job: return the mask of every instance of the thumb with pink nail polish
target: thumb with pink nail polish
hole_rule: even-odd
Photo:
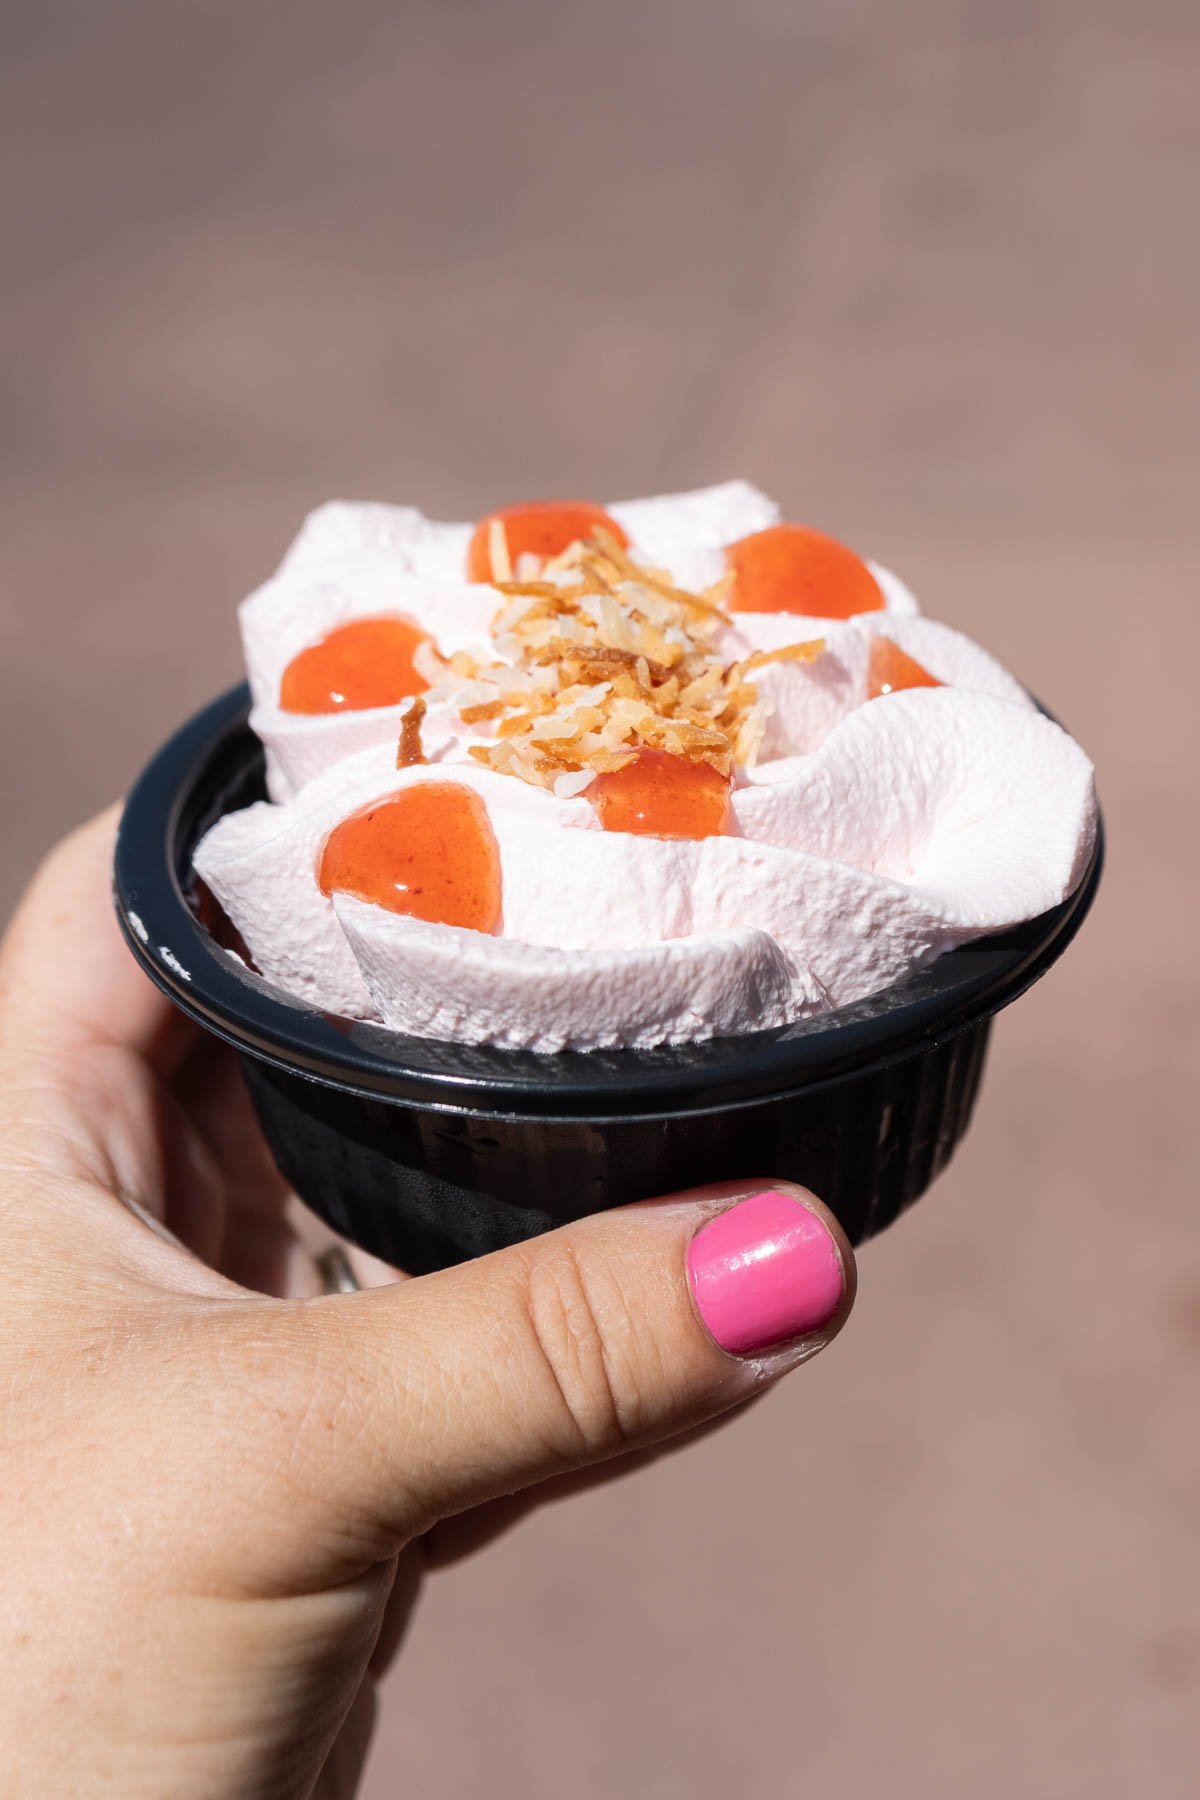
[[[819,1335],[828,1336],[847,1299],[846,1258],[826,1218],[795,1191],[770,1190],[744,1199],[702,1226],[689,1245],[687,1263],[689,1279],[699,1316],[718,1345],[733,1356],[750,1357]]]

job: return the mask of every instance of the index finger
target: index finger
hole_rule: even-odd
[[[192,1039],[195,1030],[140,971],[121,937],[111,899],[111,865],[120,805],[114,805],[60,842],[43,863],[22,900],[0,948],[0,993],[5,1035],[13,1043],[49,1053],[91,1045],[109,1045],[131,1050],[162,1075],[172,1072]]]

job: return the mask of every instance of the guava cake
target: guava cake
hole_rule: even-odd
[[[925,617],[899,578],[819,530],[787,520],[758,489],[737,480],[693,493],[609,504],[575,501],[518,503],[469,524],[437,523],[410,507],[330,503],[309,517],[276,575],[241,606],[254,729],[265,746],[269,798],[219,820],[197,846],[194,865],[260,975],[306,1006],[426,1038],[546,1051],[683,1043],[779,1026],[877,993],[956,946],[1042,915],[1072,892],[1089,860],[1097,825],[1091,765],[1083,751],[991,656],[958,632]]]

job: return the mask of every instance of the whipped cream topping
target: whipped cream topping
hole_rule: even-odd
[[[735,612],[715,642],[729,662],[814,639],[824,646],[810,661],[772,660],[748,671],[768,720],[756,763],[737,768],[729,833],[693,841],[604,831],[586,792],[558,793],[481,765],[469,750],[488,741],[488,726],[463,724],[449,680],[423,722],[424,763],[397,770],[396,742],[407,705],[319,716],[284,714],[277,704],[282,671],[302,648],[349,619],[400,611],[429,631],[442,655],[495,660],[491,626],[506,601],[494,588],[462,580],[471,527],[434,524],[410,508],[330,504],[309,517],[275,578],[243,604],[241,619],[257,729],[268,748],[271,800],[219,820],[197,849],[195,867],[237,927],[259,972],[299,1000],[328,1012],[375,1019],[416,1036],[546,1050],[700,1040],[784,1023],[879,991],[959,943],[1031,918],[1062,900],[1082,876],[1096,826],[1090,762],[998,663],[961,634],[920,616],[904,584],[872,564],[887,608],[846,620]],[[503,903],[497,936],[427,922],[319,888],[316,869],[329,832],[350,814],[419,782],[461,782],[482,800],[499,850]],[[777,521],[777,508],[752,487],[738,484],[607,508],[630,537],[630,557],[693,590],[721,579],[726,544]],[[867,699],[871,641],[882,634],[944,684]]]
[[[428,520],[411,507],[330,501],[309,515],[274,577],[243,601],[239,616],[245,662],[254,704],[250,724],[266,747],[268,790],[273,799],[285,800],[336,761],[372,744],[396,741],[404,708],[399,706],[317,715],[286,713],[278,704],[283,672],[301,649],[353,620],[399,612],[424,629],[447,659],[459,651],[490,659],[489,632],[500,603],[494,587],[468,583],[463,576],[472,526]],[[778,522],[777,504],[746,482],[733,481],[690,493],[614,503],[606,509],[628,534],[633,560],[666,571],[683,587],[698,590],[722,578],[726,545]],[[790,615],[742,613],[729,657],[825,634],[830,621]],[[431,718],[424,748],[431,761],[459,756],[481,734],[461,730],[451,714]],[[886,617],[915,616],[918,603],[900,579],[876,563],[868,563],[885,599]]]

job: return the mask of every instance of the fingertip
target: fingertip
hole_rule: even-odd
[[[797,1182],[772,1176],[748,1176],[709,1183],[624,1207],[623,1212],[649,1210],[665,1218],[678,1209],[693,1221],[693,1239],[711,1221],[748,1201],[771,1193],[802,1208],[816,1220],[830,1238],[840,1276],[840,1299],[828,1329],[828,1336],[837,1335],[853,1307],[857,1289],[857,1267],[854,1249],[840,1219],[813,1191]]]
[[[190,1030],[174,1030],[175,1012],[138,967],[121,937],[112,903],[112,857],[121,804],[117,802],[66,835],[43,860],[20,903],[0,949],[10,1036],[18,1049],[67,1050],[95,1043],[127,1048],[159,1065],[173,1064],[191,1037]]]
[[[102,869],[106,875],[111,865],[112,855],[124,801],[113,801],[93,817],[71,828],[43,857],[35,873],[26,897],[28,901],[39,899],[45,890],[61,889],[76,882],[85,869]]]
[[[842,1271],[842,1296],[837,1310],[830,1322],[829,1336],[835,1335],[841,1328],[853,1307],[857,1291],[857,1261],[854,1248],[840,1219],[817,1194],[802,1185],[782,1180],[775,1180],[770,1184],[773,1190],[786,1194],[821,1221],[833,1242]]]
[[[724,1353],[742,1360],[799,1348],[809,1354],[833,1339],[850,1313],[856,1289],[855,1258],[840,1222],[814,1194],[795,1183],[742,1184],[742,1191],[701,1224],[687,1246],[687,1277],[695,1308],[707,1333]]]

